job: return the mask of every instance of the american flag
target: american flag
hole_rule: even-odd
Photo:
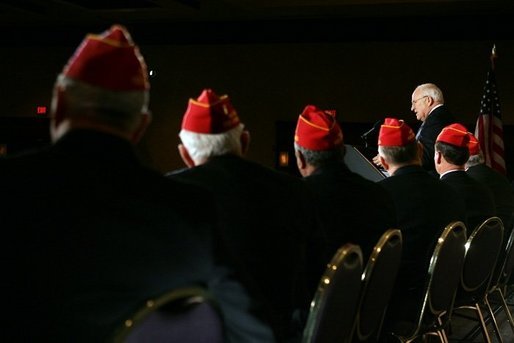
[[[497,89],[494,67],[494,60],[496,57],[496,50],[494,46],[491,58],[491,67],[487,74],[486,82],[483,91],[483,95],[481,101],[480,113],[477,119],[475,130],[475,135],[480,143],[480,147],[487,165],[501,173],[506,175],[506,166],[504,156],[503,128],[502,124],[499,99]]]

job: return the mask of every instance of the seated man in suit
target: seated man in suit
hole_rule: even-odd
[[[307,311],[324,268],[328,260],[323,250],[325,243],[317,222],[316,212],[310,193],[300,179],[278,172],[244,158],[249,144],[249,135],[227,95],[219,96],[212,90],[206,88],[197,99],[191,99],[183,118],[180,136],[182,143],[179,147],[179,152],[188,169],[168,174],[170,178],[204,187],[211,191],[219,208],[222,233],[229,250],[238,260],[241,274],[252,294],[258,301],[252,305],[271,323],[277,339],[282,342],[301,334],[301,328],[291,325],[294,314]]]
[[[427,275],[428,267],[437,239],[443,230],[452,221],[464,221],[465,217],[464,203],[455,190],[429,174],[421,165],[422,147],[416,140],[412,129],[402,121],[395,118],[386,118],[379,132],[378,147],[380,162],[391,176],[379,182],[392,196],[396,211],[398,224],[402,233],[403,241],[402,259],[397,281],[387,316],[388,327],[401,318],[409,319],[413,312],[420,311],[414,304],[421,304],[420,299]]]
[[[483,155],[481,151],[479,142],[473,134],[469,133],[470,138],[469,147],[470,156],[465,165],[466,169],[466,173],[474,179],[486,185],[491,191],[493,195],[496,208],[496,212],[498,216],[502,220],[505,229],[504,234],[504,244],[506,244],[514,223],[513,224],[514,208],[514,193],[511,188],[509,181],[506,177],[488,166],[484,162]]]
[[[360,245],[366,261],[381,235],[388,229],[396,227],[395,212],[390,195],[379,185],[349,170],[344,161],[344,154],[343,133],[335,117],[335,113],[321,110],[314,106],[308,105],[298,119],[294,140],[296,154],[297,166],[305,181],[315,196],[315,202],[320,205],[320,212],[329,242],[330,254],[334,254],[341,245],[349,242]]]
[[[52,99],[51,134],[53,145],[45,149],[0,160],[1,217],[4,245],[2,249],[5,301],[7,317],[1,335],[7,341],[108,342],[115,330],[150,300],[178,287],[207,287],[217,299],[222,309],[228,341],[240,341],[239,318],[253,318],[254,331],[260,332],[261,322],[252,316],[245,304],[250,298],[237,281],[231,278],[229,265],[219,242],[212,202],[204,191],[168,180],[159,173],[143,166],[136,157],[135,146],[148,123],[149,81],[144,59],[125,28],[116,25],[100,35],[88,35],[57,78]],[[240,299],[239,310],[227,312],[235,298]]]
[[[496,211],[493,196],[490,190],[483,184],[470,177],[465,171],[465,164],[469,157],[469,135],[467,129],[461,124],[456,123],[447,126],[443,129],[436,139],[434,160],[437,172],[440,176],[441,180],[449,185],[456,190],[459,195],[464,199],[466,211],[466,224],[468,231],[468,236],[481,222],[490,217],[496,215]]]

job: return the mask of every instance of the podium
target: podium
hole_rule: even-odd
[[[377,182],[389,176],[386,171],[382,171],[377,167],[365,156],[355,147],[351,145],[345,144],[345,151],[346,149],[344,160],[349,169],[354,172],[373,182]]]

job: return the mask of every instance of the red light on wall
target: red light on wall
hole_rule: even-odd
[[[36,111],[38,115],[43,115],[47,113],[47,107],[45,106],[38,106]]]

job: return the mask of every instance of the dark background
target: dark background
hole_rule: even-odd
[[[153,122],[140,146],[141,155],[150,164],[163,171],[183,167],[176,150],[181,119],[190,97],[196,97],[207,87],[229,95],[241,118],[252,134],[249,158],[275,168],[281,151],[292,150],[292,132],[298,115],[308,103],[327,109],[335,109],[342,125],[346,143],[359,145],[364,143],[359,137],[378,120],[390,115],[404,119],[415,128],[419,125],[410,111],[411,92],[419,83],[434,82],[443,90],[447,104],[458,119],[472,131],[478,113],[492,46],[496,44],[498,55],[496,71],[504,124],[508,171],[514,175],[514,34],[513,30],[514,6],[513,1],[386,1],[368,0],[356,1],[258,0],[236,1],[61,1],[0,1],[0,64],[2,68],[0,90],[3,107],[0,116],[0,145],[7,145],[8,154],[48,142],[46,117],[36,114],[37,106],[49,106],[54,79],[85,35],[90,32],[99,33],[114,23],[124,24],[128,28],[154,74],[151,79],[151,109],[154,115]]]

